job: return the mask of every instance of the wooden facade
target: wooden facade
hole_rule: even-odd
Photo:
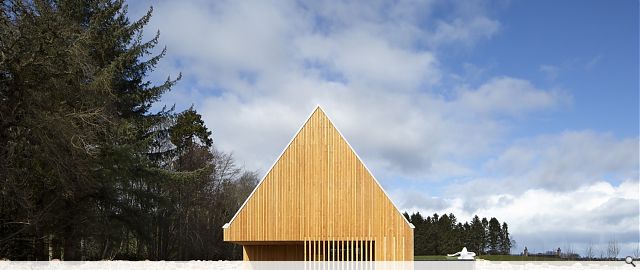
[[[323,111],[317,107],[272,167],[231,220],[224,227],[224,240],[243,245],[244,260],[355,261],[392,261],[413,260],[413,227],[396,208],[377,181]]]

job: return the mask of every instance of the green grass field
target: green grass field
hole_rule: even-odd
[[[528,257],[523,256],[503,255],[482,255],[484,256],[479,256],[476,258],[492,261],[562,261],[567,260],[557,257],[552,257],[530,256],[526,256]]]
[[[557,257],[547,257],[531,256],[523,257],[525,256],[502,255],[484,255],[482,256],[478,256],[475,258],[484,260],[495,261],[560,261],[565,260]],[[425,256],[419,255],[414,257],[414,261],[430,261],[453,260],[457,260],[457,257],[453,257],[434,255]]]
[[[452,260],[456,260],[456,258],[454,257],[443,256],[435,255],[427,255],[429,256],[421,255],[417,255],[419,256],[414,256],[414,260],[417,261],[429,261]]]

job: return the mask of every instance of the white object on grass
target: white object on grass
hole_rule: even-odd
[[[462,247],[464,248],[459,252],[457,252],[453,254],[447,254],[447,256],[458,256],[458,260],[474,260],[474,256],[476,256],[477,255],[473,252],[471,252],[467,251],[466,247]]]

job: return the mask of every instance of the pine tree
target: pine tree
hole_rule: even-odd
[[[43,260],[47,258],[44,245],[45,238],[61,244],[67,259],[80,259],[79,240],[86,232],[82,224],[89,222],[93,208],[91,204],[100,188],[99,159],[106,144],[105,140],[117,126],[117,115],[113,113],[110,106],[114,101],[114,92],[109,83],[113,75],[110,68],[97,66],[90,58],[92,51],[92,36],[97,30],[89,30],[69,18],[65,13],[66,5],[62,3],[41,2],[3,1],[2,6],[1,41],[0,113],[1,117],[0,128],[0,173],[2,184],[0,215],[3,245],[0,254],[11,254],[11,258]],[[31,243],[23,239],[35,239]]]
[[[481,254],[486,254],[489,248],[489,231],[488,233],[489,227],[489,223],[485,216],[483,217],[481,221],[482,227],[481,245],[480,250],[481,248]]]
[[[438,213],[423,219],[421,214],[418,212],[409,216],[408,220],[415,225],[414,236],[414,253],[417,255],[441,255],[458,251],[463,247],[465,247],[479,255],[489,253],[494,254],[498,253],[505,254],[509,254],[503,250],[506,248],[510,249],[511,243],[509,239],[504,242],[505,237],[509,237],[506,221],[500,229],[500,224],[495,217],[489,221],[485,218],[480,219],[477,215],[472,218],[471,222],[462,223],[457,221],[456,215],[451,214],[439,216]]]
[[[511,246],[511,241],[510,236],[508,230],[508,226],[506,222],[503,222],[502,224],[500,242],[500,248],[501,254],[506,254],[504,255],[510,254]]]
[[[425,244],[425,254],[430,255],[438,254],[438,248],[440,244],[441,235],[440,235],[437,227],[437,223],[439,219],[439,215],[435,212],[433,215],[427,218],[427,222],[425,222],[426,227],[425,230],[426,239],[428,239]]]
[[[476,214],[473,218],[470,224],[470,249],[478,254],[484,254],[484,237],[485,233],[483,224],[479,217]]]
[[[414,233],[414,254],[423,255],[427,254],[426,249],[426,242],[430,240],[427,239],[426,228],[425,220],[419,212],[412,214],[409,218],[410,222],[415,226]]]
[[[462,227],[462,236],[463,246],[470,248],[473,250],[477,250],[475,249],[473,249],[473,238],[471,234],[471,224],[470,226],[469,222],[465,222]]]
[[[500,224],[498,220],[494,217],[493,217],[489,220],[488,231],[488,253],[491,254],[497,254],[501,252],[501,241],[502,234]]]
[[[161,85],[154,85],[145,79],[165,53],[151,54],[158,41],[158,35],[147,41],[142,41],[142,30],[151,17],[151,9],[141,18],[132,22],[128,18],[124,1],[100,0],[80,1],[61,0],[57,1],[3,1],[0,28],[0,239],[0,256],[11,259],[47,260],[50,246],[53,257],[67,260],[96,259],[228,259],[238,255],[238,250],[222,242],[222,225],[244,200],[257,181],[255,173],[243,172],[235,165],[232,156],[215,150],[208,131],[199,114],[192,108],[177,115],[171,108],[153,112],[149,108],[177,82],[169,78]]]

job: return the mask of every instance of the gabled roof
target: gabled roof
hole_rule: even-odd
[[[390,198],[386,192],[382,187],[379,182],[364,163],[360,157],[357,153],[345,138],[338,128],[333,125],[332,122],[319,105],[317,105],[315,109],[311,112],[305,121],[291,139],[287,145],[282,151],[278,157],[274,162],[254,189],[236,213],[228,223],[224,224],[223,228],[225,229],[229,228],[234,221],[243,210],[259,188],[261,187],[270,173],[282,158],[285,153],[291,146],[294,141],[298,135],[305,127],[312,117],[316,112],[327,118],[329,122],[337,132],[341,138],[347,144],[349,149],[356,157],[358,162],[362,164],[366,171],[371,177],[375,182],[378,188],[383,192],[385,197],[390,201],[397,213],[401,215],[403,220],[407,223],[410,228],[415,228],[412,224],[407,221],[397,207]]]

